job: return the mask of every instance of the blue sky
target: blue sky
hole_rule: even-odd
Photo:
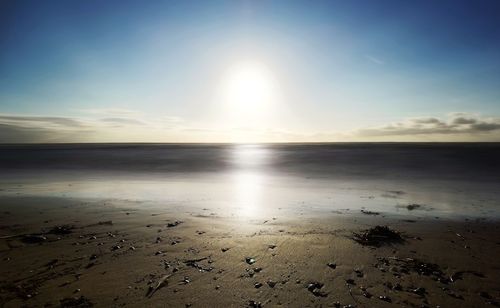
[[[13,1],[0,3],[0,129],[0,142],[128,141],[214,141],[329,141],[390,140],[413,141],[500,140],[500,1],[482,1],[147,1]],[[241,67],[240,63],[249,63],[246,68],[263,67],[256,80],[243,80],[243,92],[223,103],[232,66]],[[244,107],[236,100],[260,90],[252,88],[257,83],[273,83],[271,96],[265,104],[246,102]]]

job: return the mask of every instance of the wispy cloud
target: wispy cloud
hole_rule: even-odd
[[[127,118],[121,118],[116,117],[112,118],[104,118],[99,120],[102,122],[120,126],[125,125],[145,125],[145,123],[141,121],[135,119]]]
[[[374,56],[370,55],[365,55],[365,58],[370,61],[376,64],[381,65],[385,64],[386,63],[382,60]]]
[[[16,126],[27,127],[27,128],[35,126],[35,127],[40,124],[51,127],[83,127],[86,125],[84,123],[78,120],[66,117],[56,117],[34,116],[28,116],[6,115],[0,115],[0,123]]]
[[[142,112],[135,110],[128,109],[122,108],[93,108],[89,109],[82,109],[76,110],[81,113],[94,115],[103,116],[138,116],[142,115]]]

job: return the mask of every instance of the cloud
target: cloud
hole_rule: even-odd
[[[458,118],[454,118],[452,123],[455,124],[459,125],[468,124],[473,124],[477,123],[477,120],[473,118],[457,117]]]
[[[87,128],[67,129],[61,129],[60,124],[58,129],[48,123],[37,122],[39,125],[34,126],[28,122],[20,124],[11,124],[3,123],[0,118],[0,143],[42,143],[65,142],[85,142],[87,138],[91,135],[93,131]],[[45,127],[42,125],[46,124]]]
[[[43,123],[50,126],[71,127],[84,127],[85,125],[80,121],[71,118],[65,117],[55,117],[33,116],[20,116],[4,115],[0,115],[0,122],[9,125],[17,125],[27,127],[32,127],[37,125]]]
[[[376,64],[381,65],[385,64],[385,62],[376,57],[375,57],[371,55],[365,55],[365,58],[370,61]]]
[[[434,117],[430,117],[412,118],[382,126],[356,130],[353,134],[359,137],[389,137],[393,136],[406,137],[410,137],[413,139],[424,138],[428,137],[432,139],[438,136],[445,138],[471,140],[475,138],[478,140],[500,140],[500,118],[483,117],[474,114],[452,113],[447,117],[442,119]]]
[[[484,122],[472,124],[471,127],[473,129],[476,131],[488,132],[491,131],[500,130],[500,120],[499,122],[491,123]]]
[[[113,124],[121,126],[122,125],[145,125],[145,123],[141,121],[135,119],[125,118],[118,118],[114,117],[116,118],[104,118],[99,120],[106,123],[108,123]]]
[[[36,116],[12,115],[0,114],[0,143],[44,143],[57,142],[76,142],[72,139],[84,140],[92,134],[94,129],[90,123],[82,120],[69,117]]]
[[[107,116],[127,116],[129,117],[134,116],[138,116],[142,115],[142,113],[136,110],[127,109],[121,108],[93,108],[89,109],[84,109],[76,110],[83,113],[94,115]]]
[[[37,130],[37,129],[21,127],[14,125],[0,123],[0,143],[29,143],[38,142],[41,140],[46,140],[49,135],[49,132],[42,130]]]
[[[14,115],[0,114],[0,143],[46,143],[69,142],[289,142],[384,141],[500,141],[500,118],[490,117],[484,117],[478,114],[460,113],[452,113],[442,117],[422,117],[405,119],[384,125],[359,129],[345,132],[296,132],[284,129],[261,127],[243,127],[223,128],[198,126],[187,123],[181,118],[172,116],[142,117],[133,117],[131,112],[125,115],[104,117],[100,114],[93,117],[61,117]]]
[[[10,115],[0,114],[0,143],[40,143],[63,142],[103,142],[124,141],[128,140],[133,141],[140,141],[158,130],[153,123],[147,123],[141,120],[128,117],[87,118],[65,117],[37,116],[15,115]]]

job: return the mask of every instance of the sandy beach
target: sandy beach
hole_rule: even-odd
[[[499,306],[500,290],[500,270],[497,257],[500,253],[498,238],[500,223],[488,219],[466,220],[421,219],[401,216],[379,215],[373,212],[350,213],[339,211],[320,216],[279,214],[262,219],[245,219],[232,217],[210,208],[190,209],[143,207],[137,202],[117,200],[86,200],[71,198],[3,197],[0,217],[1,235],[0,245],[1,263],[0,299],[3,307],[120,307],[204,307],[213,306],[248,307],[341,307],[349,305],[359,307],[476,307],[492,305]],[[403,241],[372,246],[356,243],[354,235],[377,225],[387,226],[401,234]]]

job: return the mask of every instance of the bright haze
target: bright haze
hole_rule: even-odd
[[[318,142],[341,141],[500,141],[500,1],[458,1],[81,1],[3,1],[0,5],[0,143],[95,142]]]

